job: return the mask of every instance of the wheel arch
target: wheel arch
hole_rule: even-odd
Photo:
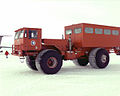
[[[91,51],[95,50],[96,51],[101,50],[105,50],[109,53],[108,49],[100,47],[95,47],[97,48],[93,47],[95,48],[91,48],[88,53],[88,57],[90,55]]]
[[[60,49],[53,45],[44,45],[42,50],[50,49],[55,50],[60,54],[62,55],[62,53]]]

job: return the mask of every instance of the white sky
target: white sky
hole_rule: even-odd
[[[14,35],[14,30],[15,30],[22,27],[32,27],[41,28],[43,29],[42,36],[44,38],[62,38],[62,34],[64,33],[64,26],[73,24],[82,23],[90,23],[114,26],[120,26],[120,4],[120,0],[0,0],[0,35],[2,34],[6,35],[4,34]],[[8,44],[11,46],[13,43],[14,38],[12,37],[8,37],[10,38],[3,38],[3,44]]]

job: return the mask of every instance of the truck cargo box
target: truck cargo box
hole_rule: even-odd
[[[80,24],[75,24],[68,26],[65,27],[65,39],[67,39],[71,37],[73,45],[74,46],[78,48],[79,47],[116,47],[120,46],[120,28],[118,27],[108,26],[93,24],[82,23]]]

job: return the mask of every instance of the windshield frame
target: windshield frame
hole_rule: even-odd
[[[14,40],[15,38],[15,40],[18,39],[19,33],[20,32],[15,32]]]
[[[24,36],[25,30],[24,29],[17,31],[15,34],[15,35],[14,39],[17,40],[15,39],[20,39],[24,38]],[[21,36],[21,34],[22,34],[22,35]]]
[[[24,37],[24,30],[21,30],[19,34],[18,40],[19,39],[20,39]]]

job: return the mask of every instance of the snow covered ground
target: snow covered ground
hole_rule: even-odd
[[[53,75],[47,75],[34,71],[30,70],[26,65],[25,63],[20,63],[19,58],[15,56],[9,56],[9,58],[7,60],[3,54],[0,54],[0,96],[120,96],[120,56],[117,56],[113,54],[111,54],[111,60],[109,66],[105,69],[94,69],[89,66],[89,65],[85,67],[76,66],[70,61],[64,61],[62,69],[57,74]]]

